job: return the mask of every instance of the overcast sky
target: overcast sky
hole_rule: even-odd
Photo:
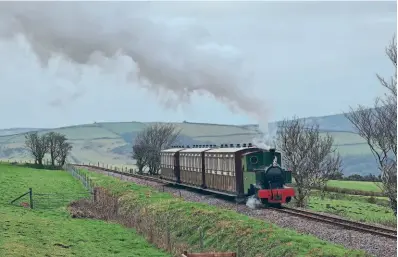
[[[91,2],[45,3],[45,8],[36,3],[20,5],[0,2],[0,85],[1,89],[0,114],[0,128],[21,127],[52,127],[106,121],[186,121],[236,124],[249,123],[264,123],[294,116],[320,116],[340,113],[357,104],[370,105],[375,97],[383,93],[375,77],[376,72],[388,76],[394,71],[383,50],[396,30],[396,2],[240,2],[212,2],[190,3],[184,2],[143,3],[121,2],[117,3]]]

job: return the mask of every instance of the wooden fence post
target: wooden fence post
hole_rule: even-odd
[[[32,188],[29,188],[29,193],[30,207],[32,210],[34,208],[33,203],[33,195]]]
[[[200,248],[202,252],[204,249],[204,233],[203,228],[200,227],[199,229],[200,237]]]

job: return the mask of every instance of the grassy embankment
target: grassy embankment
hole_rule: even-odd
[[[124,214],[141,215],[139,219],[144,223],[143,219],[149,219],[158,227],[170,231],[173,242],[183,243],[191,250],[198,250],[202,241],[204,249],[211,249],[236,251],[238,248],[243,256],[366,256],[363,252],[350,250],[318,239],[312,236],[300,234],[294,231],[277,227],[262,220],[252,218],[227,210],[205,204],[188,202],[172,196],[168,193],[161,193],[147,187],[120,180],[100,174],[85,171],[97,185],[106,189],[119,199],[119,212]],[[197,231],[201,227],[202,235]]]
[[[100,256],[140,256],[144,257],[151,256],[161,257],[170,255],[153,247],[133,230],[125,228],[117,224],[111,224],[100,220],[80,219],[71,219],[65,205],[71,200],[75,200],[83,196],[86,192],[80,183],[67,173],[63,171],[40,170],[4,164],[0,164],[0,256],[14,257],[23,256]],[[34,192],[47,193],[57,193],[68,194],[55,202],[44,199],[40,200],[36,197],[35,205],[40,208],[32,210],[17,206],[13,206],[9,204],[11,200],[26,192],[30,186]],[[29,201],[27,197],[20,200],[24,203]]]

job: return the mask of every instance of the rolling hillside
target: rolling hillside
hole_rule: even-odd
[[[131,151],[132,143],[137,133],[147,126],[149,123],[133,122],[113,122],[111,123],[97,123],[66,127],[54,129],[38,129],[39,133],[44,133],[50,131],[60,132],[66,135],[74,146],[70,161],[80,163],[95,162],[101,162],[107,164],[132,166],[134,162],[131,157]],[[357,135],[353,131],[349,126],[343,115],[335,115],[331,116],[310,118],[309,122],[317,122],[323,131],[327,131],[333,135],[335,139],[335,143],[340,153],[343,157],[345,174],[360,173],[365,174],[377,172],[374,160],[365,142]],[[186,145],[199,144],[248,143],[253,141],[253,138],[261,136],[257,125],[226,125],[182,122],[184,123],[175,123],[182,131],[179,144]],[[20,128],[16,129],[0,130],[0,160],[30,160],[31,158],[28,153],[24,148],[24,133],[35,129],[27,129]],[[274,123],[270,125],[270,131],[276,124]]]

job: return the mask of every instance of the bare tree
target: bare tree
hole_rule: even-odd
[[[50,155],[51,161],[51,165],[54,166],[57,159],[59,159],[60,155],[61,153],[62,155],[62,151],[60,151],[60,148],[65,146],[63,145],[67,140],[67,139],[65,135],[55,132],[50,132],[46,134],[48,141],[48,150]]]
[[[133,153],[132,157],[136,160],[136,164],[138,168],[138,173],[141,174],[143,173],[144,167],[148,164],[148,160],[147,145],[143,140],[142,142],[142,136],[143,134],[139,133],[141,134],[138,134],[135,140],[135,142],[133,146]]]
[[[156,123],[146,128],[138,134],[135,140],[133,147],[133,156],[136,160],[140,172],[142,172],[144,167],[148,166],[150,174],[158,174],[160,167],[160,151],[171,146],[177,139],[181,131],[173,124]]]
[[[29,150],[31,154],[35,159],[35,164],[37,164],[41,166],[43,165],[43,159],[45,155],[48,151],[48,140],[46,135],[41,135],[41,136],[36,132],[30,132],[25,135],[25,145]]]
[[[67,143],[66,138],[63,137],[61,138],[66,140],[62,140],[58,141],[55,156],[56,154],[56,159],[59,166],[63,166],[65,163],[68,156],[72,149],[72,145],[68,142]]]
[[[397,52],[396,37],[394,35],[390,44],[386,49],[386,53],[393,65],[395,70],[395,75],[391,76],[390,80],[386,80],[379,75],[377,77],[381,85],[387,90],[383,97],[379,97],[375,99],[374,108],[367,108],[360,105],[356,109],[352,108],[350,112],[345,114],[347,118],[354,126],[361,137],[365,139],[371,151],[377,162],[381,175],[382,182],[381,189],[389,197],[390,205],[396,216],[397,210]]]
[[[332,174],[340,170],[341,164],[340,158],[333,145],[333,138],[329,135],[323,136],[320,134],[318,125],[306,126],[305,120],[294,117],[292,120],[285,120],[279,125],[277,133],[277,139],[276,143],[278,148],[282,153],[284,166],[288,169],[292,171],[292,175],[295,181],[297,190],[295,198],[296,205],[299,207],[305,207],[311,188],[320,184],[325,184]]]
[[[341,173],[341,158],[337,150],[333,145],[334,141],[332,136],[329,133],[322,137],[319,136],[319,130],[316,126],[317,140],[314,145],[309,152],[309,162],[308,160],[309,170],[313,170],[314,179],[321,192],[321,198],[325,197],[325,191],[327,184],[331,177],[337,173]]]

